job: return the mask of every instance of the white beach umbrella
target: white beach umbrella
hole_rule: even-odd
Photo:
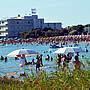
[[[65,48],[61,48],[55,51],[54,54],[65,53],[72,53],[81,52],[85,52],[85,51],[78,47],[63,47]]]
[[[8,54],[7,57],[18,57],[20,55],[24,54],[26,56],[37,56],[39,53],[30,49],[18,49],[20,50],[16,50]]]

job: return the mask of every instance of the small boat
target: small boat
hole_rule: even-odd
[[[50,45],[50,48],[61,48],[59,46],[55,45]]]

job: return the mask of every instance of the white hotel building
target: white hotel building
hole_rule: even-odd
[[[18,17],[14,17],[9,19],[4,20],[0,20],[0,37],[18,37],[19,33],[23,32],[24,31],[28,31],[34,29],[41,28],[39,29],[49,28],[61,30],[62,28],[62,23],[61,22],[59,23],[44,23],[44,19],[40,19],[39,20],[38,15],[25,16],[21,17],[19,14]]]

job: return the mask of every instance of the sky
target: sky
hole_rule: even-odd
[[[36,8],[36,11],[39,18],[44,18],[45,22],[60,22],[62,23],[62,27],[65,27],[70,26],[84,24],[82,25],[90,24],[90,0],[0,0],[0,19],[4,19],[17,16],[19,13],[22,17],[23,16],[26,14],[28,15],[31,14],[31,8]]]

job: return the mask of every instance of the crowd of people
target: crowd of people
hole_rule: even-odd
[[[67,55],[63,54],[65,55],[58,54],[56,57],[56,61],[59,69],[59,66],[60,68],[62,61],[63,63],[63,69],[67,69],[68,67],[68,63],[72,64],[73,66],[74,71],[76,69],[80,69],[81,65],[81,61],[80,63],[79,59],[78,55],[79,56],[78,52],[74,59],[76,60],[72,61],[71,62],[72,57],[72,53],[68,53]]]
[[[27,62],[27,61],[24,54],[22,54],[20,61],[20,67],[23,67],[25,65],[35,65],[36,63],[36,70],[37,72],[37,68],[40,72],[40,67],[44,66],[43,65],[42,58],[42,53],[39,57],[39,55],[36,56],[36,61],[35,63],[33,58],[31,62]]]
[[[58,66],[58,69],[60,69],[61,64],[63,62],[63,69],[66,70],[68,69],[68,63],[69,63],[73,65],[73,68],[74,70],[77,70],[77,69],[80,70],[81,67],[81,61],[80,61],[78,56],[79,56],[79,53],[78,52],[74,59],[75,59],[74,61],[71,61],[72,58],[72,53],[69,53],[66,55],[65,54],[59,54],[56,56],[56,62]],[[24,54],[21,55],[21,59],[20,59],[20,67],[23,67],[24,65],[36,65],[36,72],[37,72],[37,70],[40,71],[40,67],[43,67],[42,54],[41,55],[38,55],[36,56],[36,62],[35,63],[33,58],[31,62],[27,62]],[[12,76],[10,78],[11,80],[18,80],[21,79],[21,77],[23,77],[23,76],[28,76],[28,74],[26,74],[25,70],[24,73],[20,73],[20,76],[18,78],[16,78],[13,75],[16,74],[17,72],[12,72],[12,73],[9,73],[9,75],[7,74],[3,76],[3,78],[0,78],[5,80],[10,79],[7,77],[7,75],[9,76],[10,75]],[[22,79],[21,81],[23,81]],[[50,59],[50,58],[47,58]],[[48,57],[49,57],[49,56]]]
[[[58,54],[56,57],[56,63],[58,66],[59,69],[61,65],[61,63],[63,63],[62,67],[64,68],[62,69],[68,69],[68,63],[72,64],[73,66],[74,71],[76,69],[80,69],[81,67],[81,62],[79,61],[79,57],[78,57],[79,55],[78,52],[74,59],[76,60],[72,61],[71,62],[72,56],[73,53],[68,53],[67,55],[63,54]],[[27,61],[24,54],[21,56],[20,63],[20,67],[23,67],[25,65],[36,65],[36,72],[37,70],[40,71],[40,67],[44,67],[43,66],[42,53],[41,55],[37,55],[36,57],[36,61],[35,63],[33,58],[31,62],[27,62]],[[47,57],[45,58],[46,62],[48,60],[50,60],[50,56],[48,54]],[[53,58],[52,57],[52,59],[53,59]],[[52,60],[51,59],[51,61],[52,61]]]
[[[41,55],[37,55],[36,60],[34,61],[34,59],[33,58],[31,62],[27,62],[27,61],[24,54],[21,55],[21,57],[20,57],[21,59],[18,58],[18,57],[15,57],[15,60],[20,60],[20,67],[24,66],[24,65],[36,65],[36,72],[38,70],[40,71],[40,67],[42,67],[43,66],[43,60],[42,60],[42,56],[44,56],[41,54]],[[63,61],[63,68],[66,68],[68,64],[68,63],[71,63],[74,66],[74,70],[76,66],[74,66],[74,64],[75,62],[71,62],[71,59],[72,59],[72,53],[69,53],[66,55],[64,54],[64,55],[59,54],[56,56],[56,62],[58,66],[58,69]],[[49,54],[47,54],[47,57],[45,58],[46,61],[50,61],[50,60],[53,61],[53,57],[52,56],[49,56]],[[7,62],[7,57],[5,56],[5,57],[1,56],[0,60],[4,60],[5,62]],[[89,43],[86,44],[85,48],[86,48],[86,52],[88,52],[88,49],[87,48],[89,46]],[[80,59],[78,58],[78,53],[77,53],[77,58],[75,57],[75,61],[77,62]],[[45,51],[43,52],[45,54],[45,53],[48,53],[48,51]],[[67,45],[67,43],[64,43],[64,45]],[[61,45],[63,47],[63,44],[61,43]],[[78,45],[78,44],[75,44],[75,45]],[[72,46],[69,46],[69,47],[72,47]],[[50,53],[53,53],[50,51]],[[76,65],[79,65],[76,63]],[[35,61],[37,61],[35,62]],[[78,59],[77,59],[78,58]]]
[[[36,43],[41,44],[45,44],[43,43],[48,44],[53,42],[51,41],[54,41],[58,43],[64,42],[65,43],[76,42],[80,43],[78,42],[89,42],[90,40],[90,35],[69,35],[67,36],[59,36],[53,37],[41,38],[33,39],[35,38],[23,39],[16,38],[18,39],[12,38],[4,39],[0,40],[0,44],[4,45],[9,44],[15,45],[18,44],[23,44],[25,43],[30,44],[35,44]]]
[[[65,47],[63,46],[65,45],[71,47],[73,46],[68,44],[69,43],[74,43],[74,46],[78,46],[79,44],[79,42],[83,42],[83,41],[85,42],[86,40],[87,44],[85,47],[87,53],[88,51],[87,47],[89,46],[90,36],[89,37],[85,36],[82,37],[78,36],[74,36],[76,37],[72,36],[71,37],[61,36],[63,37],[59,37],[45,38],[32,39],[20,40],[14,40],[14,39],[2,41],[0,43],[4,45],[7,44],[15,44],[13,45],[20,44],[25,44],[23,43],[28,44],[34,44],[34,43],[38,44],[42,44],[46,43],[44,44],[49,44],[53,42],[55,42],[55,44],[57,44],[61,43],[61,48]],[[68,65],[69,63],[73,65],[73,69],[76,70],[76,69],[80,70],[81,66],[81,61],[79,60],[79,56],[78,52],[76,56],[75,56],[73,61],[71,61],[72,57],[72,53],[68,53],[67,55],[63,54],[58,54],[56,57],[56,63],[58,67],[58,70],[62,64],[63,69],[67,70],[68,69]],[[24,54],[22,54],[20,58],[16,57],[15,56],[15,60],[20,60],[20,67],[23,67],[25,65],[35,65],[36,67],[36,72],[39,71],[40,71],[40,67],[43,67],[44,66],[42,57],[43,57],[42,53],[41,55],[37,55],[36,58],[36,59],[35,61],[33,57],[32,61],[29,62],[28,63]],[[45,61],[53,61],[53,57],[48,54],[49,51],[43,51],[44,54],[47,54],[47,58],[46,56]],[[3,61],[7,62],[7,57],[5,56],[6,57],[1,56],[0,59],[1,60],[5,60]],[[22,74],[20,75],[26,75],[24,74],[26,73]],[[52,53],[52,51],[49,52]]]

